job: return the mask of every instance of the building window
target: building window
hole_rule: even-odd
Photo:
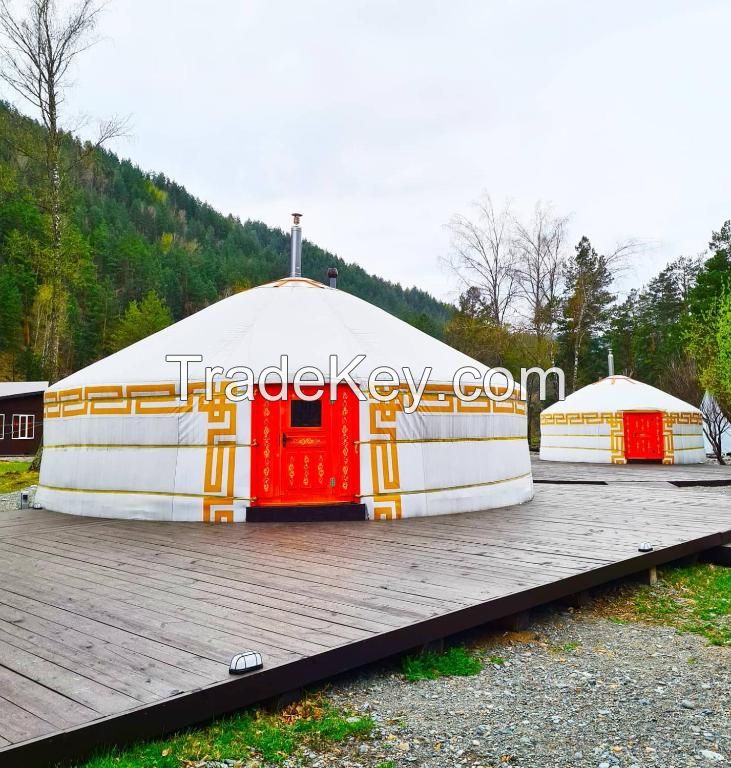
[[[14,414],[12,420],[12,439],[34,439],[34,416],[26,414]]]
[[[0,413],[0,441],[9,437],[11,435],[6,435],[5,430],[5,414]]]

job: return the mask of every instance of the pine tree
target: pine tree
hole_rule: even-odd
[[[170,325],[173,320],[171,313],[164,300],[155,293],[150,291],[141,302],[132,301],[117,324],[111,338],[110,351],[117,351],[130,345]]]
[[[613,280],[609,259],[597,253],[585,235],[575,248],[575,255],[567,264],[565,277],[566,287],[563,300],[563,316],[560,327],[559,335],[564,361],[570,372],[569,383],[572,392],[579,386],[582,363],[591,347],[593,341],[607,326],[610,317],[609,308],[615,297],[610,290]]]

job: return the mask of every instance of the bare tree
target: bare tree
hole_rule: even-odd
[[[561,283],[565,262],[564,243],[568,218],[555,216],[550,206],[538,203],[531,221],[527,224],[515,219],[513,244],[517,254],[517,268],[519,293],[525,305],[525,320],[530,330],[541,338],[550,337],[554,330],[560,301]]]
[[[478,288],[482,302],[487,310],[490,321],[496,325],[502,327],[513,308],[518,290],[516,252],[512,240],[512,219],[507,205],[497,212],[489,195],[485,195],[475,203],[476,215],[473,219],[460,215],[454,216],[448,225],[452,238],[452,252],[449,264],[467,289]]]
[[[662,389],[687,402],[700,407],[705,395],[705,390],[700,381],[695,360],[689,356],[674,357],[667,366],[659,382]]]
[[[719,464],[723,465],[726,463],[724,458],[722,445],[724,435],[731,432],[731,425],[724,414],[715,398],[710,393],[706,393],[701,404],[701,410],[703,417],[703,431],[711,446],[714,454]]]
[[[711,446],[714,454],[719,464],[725,464],[722,447],[723,439],[725,434],[731,434],[731,425],[718,402],[710,393],[706,392],[700,381],[695,360],[689,357],[680,357],[672,360],[668,365],[660,383],[663,389],[685,401],[699,406],[703,417],[703,431]]]
[[[68,83],[69,68],[77,56],[93,44],[91,37],[101,8],[95,0],[83,0],[65,16],[60,14],[55,0],[28,0],[24,18],[12,10],[8,0],[0,0],[0,77],[20,96],[38,110],[45,130],[45,164],[47,176],[47,208],[50,216],[51,236],[50,252],[44,272],[50,289],[48,329],[42,355],[50,380],[55,380],[59,373],[59,351],[65,305],[64,299],[63,216],[63,187],[65,168],[62,158],[62,133],[59,121],[59,111],[64,99],[64,90]],[[112,120],[101,124],[98,141],[92,147],[98,146],[123,132],[124,121]]]

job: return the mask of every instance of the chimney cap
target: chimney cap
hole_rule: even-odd
[[[338,271],[336,267],[329,267],[327,271],[327,277],[330,278],[337,278],[338,276]]]
[[[300,223],[300,218],[304,215],[300,213],[292,213],[293,220],[293,224],[295,225],[299,225]]]

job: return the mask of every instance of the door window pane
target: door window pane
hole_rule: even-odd
[[[290,424],[292,428],[301,427],[321,427],[322,414],[321,401],[307,401],[293,400],[290,404]]]

